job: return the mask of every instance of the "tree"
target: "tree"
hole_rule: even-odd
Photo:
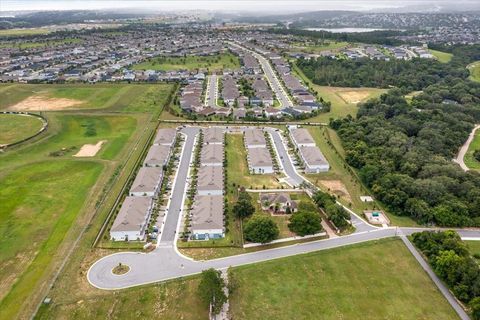
[[[227,300],[227,298],[223,290],[225,284],[221,276],[221,272],[211,268],[210,269],[202,271],[201,276],[201,280],[198,287],[198,293],[201,299],[207,304],[212,305],[213,312],[218,315],[223,305]]]
[[[475,150],[473,154],[474,158],[478,161],[480,161],[480,149],[476,150]]]
[[[475,297],[470,301],[469,306],[470,307],[472,316],[474,320],[480,320],[480,297]]]
[[[322,230],[321,221],[320,215],[316,212],[312,211],[300,211],[293,214],[290,219],[290,223],[288,225],[289,230],[295,233],[300,236],[303,236],[317,233]]]
[[[257,215],[248,220],[249,221],[245,224],[244,231],[245,238],[249,241],[257,243],[266,243],[270,242],[278,237],[279,233],[278,227],[274,221],[269,217],[265,216]]]
[[[236,217],[240,218],[242,219],[250,216],[255,212],[255,208],[251,201],[251,197],[247,194],[249,193],[242,191],[244,192],[240,192],[239,196],[237,201],[233,207],[233,211]]]

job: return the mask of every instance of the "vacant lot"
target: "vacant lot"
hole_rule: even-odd
[[[456,314],[399,239],[387,239],[382,241],[372,242],[324,251],[241,267],[233,269],[233,278],[236,288],[231,296],[230,303],[234,319],[360,319],[457,319]]]
[[[0,114],[0,145],[13,143],[29,137],[35,134],[42,128],[43,124],[42,120],[36,117],[23,115],[7,114]]]
[[[477,61],[467,66],[470,72],[470,79],[477,82],[480,82],[480,61]]]
[[[31,42],[19,41],[4,43],[0,43],[0,48],[17,48],[22,50],[34,48],[49,47],[71,44],[75,44],[82,43],[84,40],[77,38],[64,38],[66,39],[58,40],[37,41]],[[0,33],[1,36],[1,30]]]
[[[435,50],[429,49],[429,52],[433,55],[434,55],[437,60],[442,63],[446,63],[450,62],[453,56],[453,54],[439,51]]]
[[[162,71],[183,70],[208,69],[214,70],[215,69],[235,69],[240,67],[239,59],[235,55],[228,53],[220,54],[209,56],[197,56],[175,57],[156,57],[139,64],[133,66],[133,70],[158,70]]]
[[[465,155],[464,160],[465,163],[469,169],[476,170],[480,170],[480,162],[474,158],[473,154],[476,150],[480,150],[480,129],[477,129],[475,133],[475,134],[474,138],[469,146],[469,148]]]
[[[33,35],[40,35],[50,33],[50,30],[49,30],[45,28],[27,28],[23,29],[19,28],[14,28],[16,29],[8,29],[0,30],[0,36],[8,37],[9,36],[14,36]]]
[[[350,115],[355,116],[358,109],[357,104],[379,96],[387,91],[386,89],[368,88],[357,88],[321,86],[314,84],[294,65],[294,70],[304,83],[309,84],[311,88],[315,91],[325,100],[331,102],[331,110],[327,113],[321,113],[317,116],[313,118],[305,120],[305,122],[328,122],[330,118],[342,118],[350,114]]]
[[[99,219],[94,225],[94,236],[103,222],[110,207],[100,206],[104,203],[111,205],[139,155],[145,142],[156,126],[156,118],[162,110],[162,102],[170,90],[164,90],[150,100],[142,100],[140,105],[137,97],[123,100],[118,104],[112,105],[108,110],[129,111],[122,113],[105,113],[101,110],[74,112],[45,112],[49,122],[49,130],[42,137],[20,147],[11,149],[0,155],[0,231],[3,236],[0,240],[0,281],[1,285],[0,304],[0,319],[28,318],[39,298],[45,294],[47,281],[81,231],[88,226],[97,209],[103,213],[94,216]],[[120,91],[146,93],[153,88],[167,88],[171,86],[155,86],[119,85],[119,89],[111,85],[103,94],[106,101],[111,101]],[[73,86],[71,94],[66,91],[66,86],[53,86],[47,86],[49,93],[68,98],[88,98],[83,86]],[[72,157],[86,144],[94,144],[105,141],[94,156],[87,158]],[[13,89],[18,92],[28,91],[33,86],[0,86],[1,93]],[[91,248],[91,237],[84,247]],[[74,269],[78,273],[78,264]],[[97,90],[103,91],[100,85]],[[153,103],[158,98],[158,104]]]
[[[316,45],[304,45],[300,43],[294,45],[295,50],[297,50],[308,53],[316,53],[329,50],[334,51],[342,48],[346,48],[349,44],[349,43],[341,41],[340,42],[330,41],[326,41],[325,43]]]
[[[0,102],[0,110],[4,109],[22,111],[54,111],[86,109],[101,109],[114,111],[137,112],[144,112],[156,107],[160,109],[162,101],[161,102],[160,97],[164,99],[173,86],[165,84],[155,85],[149,85],[137,84],[133,85],[123,84],[95,84],[95,85],[83,84],[47,85],[43,84],[34,85],[17,84],[13,85],[0,85],[0,91],[2,95]],[[147,107],[145,101],[153,101]]]

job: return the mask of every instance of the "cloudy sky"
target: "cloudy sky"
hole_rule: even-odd
[[[395,8],[409,6],[427,5],[433,7],[439,7],[458,6],[462,4],[470,5],[480,3],[478,0],[462,0],[456,1],[436,0],[404,0],[400,1],[396,0],[339,0],[335,1],[311,0],[302,0],[298,1],[286,0],[263,0],[259,1],[245,0],[212,0],[208,1],[200,0],[191,0],[187,1],[181,0],[80,0],[0,0],[0,11],[37,10],[52,10],[119,9],[133,8],[140,9],[164,11],[179,10],[207,10],[269,12],[293,12],[323,10],[371,10],[385,8]]]

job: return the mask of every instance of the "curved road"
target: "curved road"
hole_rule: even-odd
[[[106,256],[95,262],[88,271],[87,277],[90,284],[100,289],[109,290],[114,290],[132,287],[186,276],[199,273],[207,268],[223,269],[233,266],[237,266],[249,264],[353,244],[378,239],[396,236],[400,236],[404,241],[409,241],[404,237],[418,231],[433,229],[421,228],[399,228],[395,227],[383,228],[374,227],[362,220],[352,211],[346,208],[351,213],[352,221],[356,228],[356,232],[350,235],[288,246],[206,261],[196,261],[183,255],[177,250],[176,245],[187,185],[189,168],[191,163],[195,142],[195,138],[199,131],[199,127],[187,127],[180,130],[185,137],[185,141],[173,185],[172,195],[169,201],[167,214],[159,242],[155,250],[150,253],[128,252],[122,252]],[[281,165],[293,186],[297,186],[305,180],[296,170],[288,153],[280,132],[271,128],[266,128],[267,132],[271,134],[276,150],[281,160]],[[452,296],[448,297],[448,292],[443,292],[444,287],[441,281],[431,275],[428,267],[419,255],[407,245],[408,248],[426,270],[454,308],[458,311],[459,306],[452,303]],[[456,230],[462,238],[480,239],[480,230],[468,229]],[[123,275],[114,275],[111,270],[120,263],[130,266],[130,271]]]
[[[458,163],[460,166],[464,171],[468,171],[469,169],[464,162],[464,157],[468,150],[470,145],[473,140],[475,136],[475,132],[480,128],[480,125],[476,125],[470,134],[467,140],[463,146],[461,147],[457,156],[454,160],[454,162]]]

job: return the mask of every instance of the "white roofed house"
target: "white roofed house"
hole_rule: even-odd
[[[171,154],[171,148],[170,146],[160,145],[152,145],[150,148],[144,161],[144,165],[148,167],[162,167],[168,164],[169,159]]]
[[[110,230],[110,238],[115,241],[143,241],[145,238],[145,233],[151,213],[153,202],[151,197],[143,197],[127,196],[124,201],[116,217]]]
[[[192,216],[191,228],[192,238],[196,240],[206,240],[223,238],[225,234],[224,223],[224,202],[223,195],[216,195],[202,196],[198,195],[195,199],[194,204],[190,212]]]
[[[154,197],[159,190],[163,176],[163,167],[141,167],[137,174],[135,179],[130,189],[129,194],[131,196],[145,196]]]

